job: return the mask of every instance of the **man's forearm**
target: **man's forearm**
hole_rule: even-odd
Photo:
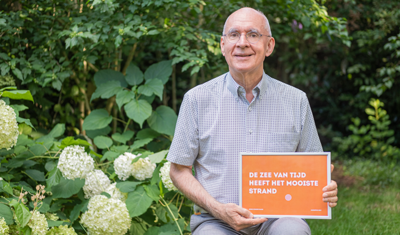
[[[174,184],[185,196],[191,200],[197,205],[201,207],[214,216],[219,217],[216,212],[218,207],[221,203],[214,199],[204,188],[200,183],[192,174],[191,167],[184,166],[172,163],[170,171],[170,176]]]

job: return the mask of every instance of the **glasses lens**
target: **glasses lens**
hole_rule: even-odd
[[[259,40],[261,36],[261,35],[255,32],[250,32],[246,34],[247,40],[251,43],[257,43]]]
[[[240,37],[240,34],[236,32],[233,32],[228,34],[228,38],[231,42],[235,42],[234,43],[238,41]]]

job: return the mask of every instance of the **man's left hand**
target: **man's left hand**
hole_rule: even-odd
[[[323,188],[323,200],[324,202],[328,202],[330,207],[335,207],[337,204],[338,199],[337,194],[338,193],[337,184],[335,181],[331,180],[331,183],[327,185],[327,186]],[[331,174],[335,165],[331,164]]]

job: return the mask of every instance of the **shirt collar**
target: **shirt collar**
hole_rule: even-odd
[[[233,78],[230,73],[229,71],[227,74],[227,87],[229,91],[233,94],[235,98],[240,98],[239,93],[240,95],[240,88],[243,89],[245,89],[237,83]],[[255,90],[257,94],[259,95],[257,96],[264,95],[267,88],[267,85],[268,75],[266,75],[263,71],[263,75],[261,80],[256,86],[253,90],[253,94]]]

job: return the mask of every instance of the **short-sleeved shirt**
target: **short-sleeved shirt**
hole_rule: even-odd
[[[222,203],[232,203],[239,204],[239,161],[241,152],[322,152],[322,147],[317,132],[308,100],[304,92],[270,77],[264,73],[260,83],[253,89],[254,99],[250,102],[246,101],[244,88],[236,83],[229,72],[188,91],[185,95],[180,109],[174,137],[167,157],[167,161],[186,166],[195,166],[195,177],[212,197]]]

